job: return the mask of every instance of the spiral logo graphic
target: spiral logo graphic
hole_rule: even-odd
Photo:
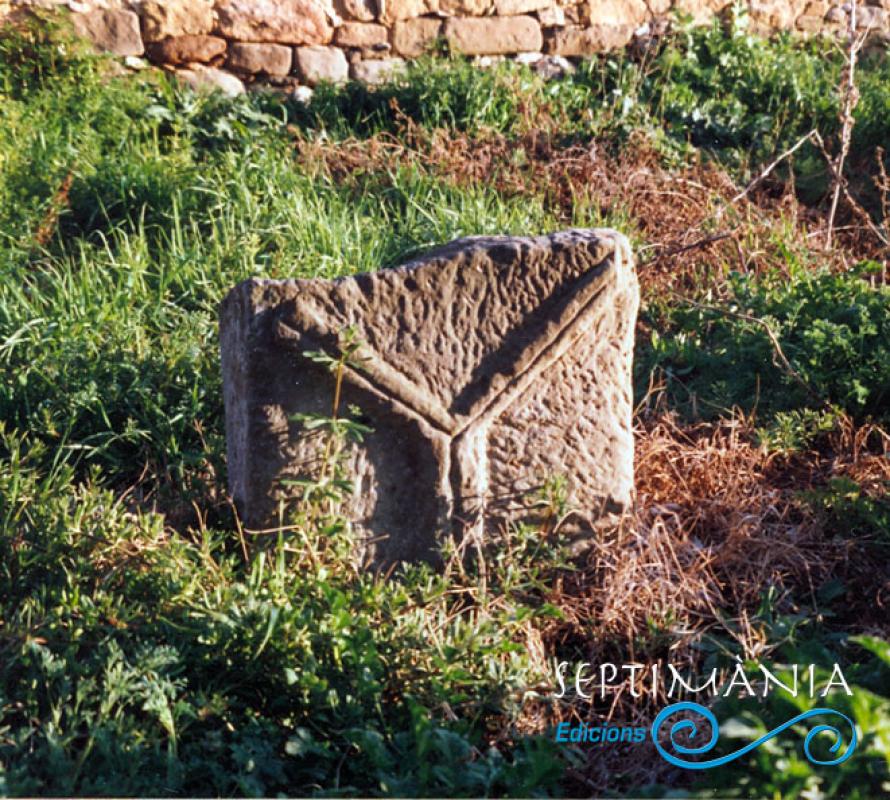
[[[756,740],[734,752],[719,758],[703,761],[686,761],[669,752],[659,741],[659,732],[671,716],[686,711],[693,712],[707,719],[711,732],[710,739],[704,744],[694,747],[688,747],[677,742],[675,737],[682,731],[687,731],[690,739],[694,738],[698,732],[698,725],[690,719],[682,719],[671,725],[669,734],[670,746],[679,755],[702,755],[711,751],[719,739],[719,724],[711,711],[702,705],[691,702],[679,702],[664,708],[654,720],[651,730],[651,737],[661,756],[672,765],[688,769],[702,770],[720,766],[740,758],[799,722],[818,716],[830,716],[841,717],[849,726],[852,735],[849,743],[840,756],[830,760],[819,760],[810,753],[811,740],[820,733],[829,733],[835,738],[829,750],[833,754],[838,752],[844,740],[840,730],[833,725],[821,724],[809,731],[804,740],[804,753],[811,763],[822,766],[834,766],[843,763],[852,756],[858,741],[856,728],[852,720],[844,714],[832,709],[818,708],[799,714]]]

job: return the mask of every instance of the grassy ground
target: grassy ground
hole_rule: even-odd
[[[718,29],[681,33],[651,51],[599,59],[551,84],[514,65],[481,72],[456,61],[423,63],[403,82],[372,91],[358,86],[321,89],[309,108],[260,94],[232,100],[193,94],[152,73],[114,77],[107,63],[32,30],[0,36],[0,698],[0,794],[189,795],[497,795],[704,792],[743,796],[877,796],[890,781],[890,573],[890,437],[890,290],[887,283],[885,143],[890,142],[890,63],[877,57],[863,62],[849,178],[871,221],[843,205],[833,248],[824,249],[829,174],[822,153],[808,143],[744,198],[737,196],[759,169],[815,127],[836,148],[842,57],[828,45],[763,40]],[[612,225],[634,240],[644,295],[635,356],[638,508],[586,556],[571,560],[554,530],[508,530],[476,559],[448,558],[445,574],[406,565],[389,580],[356,571],[349,558],[349,531],[333,512],[302,515],[291,530],[267,537],[240,533],[227,496],[215,308],[229,287],[247,277],[334,276],[391,265],[433,244],[467,234],[535,232]],[[547,732],[559,720],[582,717],[648,725],[663,701],[609,697],[582,709],[552,697],[554,663],[668,659],[701,669],[732,665],[736,657],[782,664],[843,664],[855,696],[836,701],[855,716],[865,736],[854,759],[838,769],[813,768],[794,735],[717,774],[680,775],[647,750],[556,746]],[[790,701],[722,703],[747,738],[792,716]],[[557,480],[537,501],[558,512],[563,505]]]

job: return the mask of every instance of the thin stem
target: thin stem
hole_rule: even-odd
[[[855,122],[853,115],[853,111],[859,99],[858,92],[855,82],[855,69],[858,51],[864,42],[864,37],[856,37],[856,22],[857,0],[852,0],[851,5],[849,24],[849,48],[847,61],[846,78],[844,86],[844,106],[841,118],[842,123],[841,146],[833,170],[835,174],[835,183],[826,235],[826,249],[831,249],[833,228],[836,213],[844,180],[843,173],[844,163],[850,146],[852,130]]]

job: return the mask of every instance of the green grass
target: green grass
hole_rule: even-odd
[[[813,768],[803,755],[795,737],[773,739],[770,743],[757,750],[751,759],[731,763],[698,783],[702,790],[693,796],[711,797],[716,793],[724,797],[796,797],[819,791],[827,796],[866,800],[886,792],[890,746],[887,734],[890,723],[890,649],[887,642],[870,637],[853,637],[853,645],[861,648],[862,662],[855,670],[854,695],[832,697],[831,707],[855,720],[863,733],[858,757],[836,767]],[[720,719],[731,719],[733,723],[718,749],[720,755],[734,751],[816,704],[809,698],[774,694],[764,703],[748,698],[727,698],[719,700],[716,709]],[[794,679],[789,664],[831,664],[834,653],[818,636],[810,636],[793,645],[784,645],[772,657],[776,674],[788,684]],[[828,737],[821,744],[816,736],[812,744],[814,756],[825,761],[838,755],[828,751]],[[830,671],[819,668],[815,680],[824,684],[830,677]]]
[[[575,756],[519,729],[529,688],[549,680],[550,659],[585,655],[585,641],[549,646],[543,659],[526,648],[528,627],[539,633],[564,613],[550,604],[551,587],[574,568],[560,545],[524,528],[490,544],[485,589],[476,565],[439,574],[424,566],[405,567],[390,580],[354,571],[343,525],[241,544],[224,492],[226,465],[215,309],[229,287],[246,277],[332,277],[392,265],[432,245],[468,234],[545,232],[572,225],[633,224],[623,212],[580,201],[567,211],[554,204],[546,182],[509,194],[483,183],[468,185],[407,158],[333,177],[297,158],[297,141],[378,137],[384,132],[411,149],[411,125],[478,138],[543,131],[560,147],[596,136],[618,154],[641,131],[668,164],[709,157],[741,176],[816,125],[829,137],[836,126],[839,61],[821,45],[762,40],[717,29],[683,33],[642,62],[616,55],[589,62],[565,80],[547,83],[515,65],[482,72],[459,61],[422,63],[403,85],[323,87],[308,108],[259,94],[233,100],[191,93],[156,75],[109,77],[103,62],[36,30],[0,35],[0,496],[0,795],[548,795],[572,790],[564,771]],[[653,334],[637,346],[640,396],[652,375],[669,375],[665,403],[696,421],[754,409],[777,450],[803,450],[835,424],[797,381],[773,363],[771,344],[761,325],[731,315],[740,311],[769,322],[799,378],[840,415],[887,424],[888,290],[858,269],[840,274],[789,259],[785,271],[700,287],[694,298],[717,312],[647,297],[643,316]],[[854,149],[873,162],[874,144],[889,140],[890,76],[886,62],[864,62]],[[828,483],[809,500],[828,516],[857,520],[849,535],[876,539],[888,522],[886,505],[854,483]],[[808,153],[796,166],[810,191],[823,180]],[[832,657],[867,663],[840,638],[831,639]],[[885,721],[882,699],[868,711]]]
[[[281,541],[248,564],[226,531],[201,530],[188,537],[169,534],[160,515],[129,511],[124,500],[90,480],[75,483],[71,467],[44,468],[49,453],[23,436],[4,435],[0,473],[0,517],[4,526],[0,596],[4,597],[0,673],[2,724],[0,791],[19,795],[266,795],[281,791],[302,794],[316,790],[350,794],[527,794],[554,785],[559,764],[546,740],[527,740],[508,757],[487,748],[481,736],[487,721],[515,703],[524,686],[541,679],[540,670],[512,640],[525,621],[547,610],[533,601],[554,561],[531,534],[513,541],[517,561],[494,573],[503,611],[481,615],[460,605],[460,581],[418,566],[391,582],[355,571],[342,551],[325,552],[331,541],[317,541],[318,559],[297,569]],[[448,725],[436,722],[434,712],[446,701],[466,721]]]
[[[36,99],[24,109],[14,102],[4,107],[4,152],[11,153],[0,187],[5,213],[2,249],[4,284],[0,298],[0,358],[16,379],[0,388],[0,417],[53,441],[74,455],[105,466],[126,481],[151,461],[153,473],[178,478],[201,456],[195,422],[214,432],[220,430],[221,398],[215,348],[216,305],[233,283],[256,274],[274,277],[334,276],[373,269],[443,241],[467,234],[553,229],[559,224],[537,198],[504,198],[482,186],[467,191],[403,167],[346,187],[293,169],[291,145],[281,123],[243,100],[233,105],[187,95],[171,87],[119,82],[100,91],[75,84]],[[246,129],[225,147],[206,143],[200,121],[221,109]],[[60,185],[71,172],[75,174],[54,237],[42,246],[33,241]],[[76,105],[79,119],[66,113]]]

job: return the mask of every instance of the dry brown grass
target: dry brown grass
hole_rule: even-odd
[[[694,292],[704,282],[718,287],[726,271],[757,272],[769,269],[787,270],[787,246],[806,254],[823,240],[825,213],[796,202],[793,185],[767,179],[739,201],[740,188],[724,170],[713,162],[699,162],[683,168],[667,168],[642,134],[616,155],[604,143],[559,147],[548,133],[533,131],[515,140],[494,132],[484,137],[421,128],[406,118],[398,135],[380,134],[375,137],[334,142],[307,138],[295,130],[296,157],[304,170],[321,173],[338,182],[371,180],[385,182],[394,166],[407,166],[459,186],[486,183],[508,196],[544,196],[549,209],[568,226],[587,212],[598,218],[616,217],[627,221],[622,227],[636,241],[643,290]],[[881,256],[883,247],[864,225],[850,224],[836,228],[835,248],[819,254],[820,263],[842,270],[860,259]]]
[[[596,542],[575,570],[557,579],[547,600],[560,608],[564,618],[551,624],[534,647],[574,663],[672,663],[682,672],[696,673],[703,660],[703,642],[753,660],[767,660],[779,644],[757,612],[765,592],[771,589],[777,611],[817,618],[821,611],[815,592],[827,579],[840,578],[849,588],[846,617],[834,623],[849,631],[890,635],[886,609],[890,586],[883,557],[866,544],[837,536],[801,494],[844,474],[876,492],[885,492],[890,474],[890,441],[881,429],[844,424],[815,451],[782,457],[756,444],[753,421],[742,416],[705,424],[683,425],[668,411],[638,416],[636,432],[636,507],[621,526]],[[525,730],[540,732],[562,720],[647,727],[665,699],[644,679],[635,686],[641,697],[631,697],[627,682],[588,702],[572,697],[529,704],[522,725]],[[572,794],[593,794],[669,779],[672,786],[688,780],[657,758],[649,743],[633,748],[587,748],[587,762],[568,771]]]
[[[832,477],[850,476],[875,495],[885,492],[890,473],[890,447],[880,454],[874,448],[889,445],[886,433],[872,426],[854,428],[851,422],[828,438],[821,450],[782,456],[755,444],[754,424],[745,417],[683,426],[671,414],[637,422],[637,509],[611,541],[599,544],[591,553],[583,571],[573,578],[573,596],[577,614],[567,632],[579,626],[603,643],[624,637],[629,653],[633,653],[633,642],[646,635],[648,621],[664,617],[666,608],[682,621],[686,636],[672,639],[674,649],[698,639],[715,623],[715,608],[734,608],[740,611],[740,649],[748,658],[763,656],[763,645],[743,617],[756,609],[765,588],[771,586],[788,598],[789,608],[808,603],[816,610],[815,588],[830,577],[842,574],[866,555],[863,546],[837,536],[805,497],[806,491],[825,486]],[[857,613],[863,624],[873,623],[872,597],[865,597]]]
[[[571,624],[562,635],[585,631],[604,649],[621,641],[629,656],[638,657],[639,642],[651,641],[653,629],[672,630],[671,648],[678,653],[718,625],[717,609],[733,608],[746,615],[755,610],[766,587],[775,587],[780,594],[794,593],[797,603],[813,596],[814,589],[848,554],[846,545],[827,540],[820,521],[798,494],[806,485],[784,479],[784,471],[795,467],[791,464],[777,464],[778,457],[755,445],[752,424],[743,418],[683,427],[669,414],[639,423],[637,434],[637,509],[609,542],[597,543],[582,571],[572,576],[562,603],[576,611]],[[762,655],[761,644],[740,618],[739,648],[750,658]],[[599,658],[607,652],[593,652]]]

